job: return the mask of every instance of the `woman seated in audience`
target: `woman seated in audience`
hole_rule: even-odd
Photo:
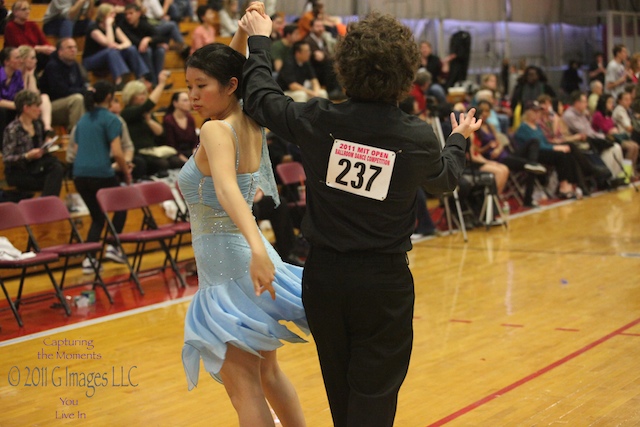
[[[516,146],[521,147],[529,144],[531,140],[536,140],[540,146],[539,161],[544,164],[554,166],[557,174],[559,183],[558,192],[558,196],[563,199],[569,199],[579,197],[575,190],[580,183],[581,188],[584,185],[578,165],[575,159],[571,154],[571,148],[566,144],[551,144],[538,124],[543,113],[543,107],[536,101],[530,101],[525,104],[523,111],[523,119],[521,124],[515,134]]]
[[[178,152],[179,157],[184,163],[190,157],[198,144],[198,136],[196,132],[195,120],[191,113],[191,106],[188,94],[185,92],[175,92],[172,97],[171,101],[163,120],[163,125],[166,144],[175,148]]]
[[[113,6],[105,3],[98,7],[94,23],[90,24],[87,32],[83,54],[83,64],[87,71],[94,71],[108,69],[113,77],[117,90],[123,86],[123,75],[133,71],[136,78],[146,77],[150,81],[149,70],[142,57],[121,29],[115,25],[115,18],[116,14]]]
[[[526,183],[526,189],[524,197],[524,205],[528,207],[535,206],[532,199],[534,183],[534,174],[546,174],[546,168],[538,162],[540,147],[540,143],[534,139],[529,140],[517,147],[513,153],[509,150],[509,140],[507,136],[499,133],[495,130],[494,126],[485,120],[490,114],[492,106],[488,101],[480,101],[477,107],[477,117],[482,120],[482,124],[479,130],[474,134],[481,145],[477,148],[484,158],[491,161],[496,161],[507,166],[510,171],[524,171],[528,172]]]
[[[163,126],[153,118],[152,112],[158,102],[166,84],[169,73],[168,71],[161,71],[158,77],[158,84],[150,94],[145,84],[139,81],[128,82],[125,86],[122,94],[124,107],[121,114],[127,124],[135,149],[136,155],[143,159],[146,164],[147,174],[162,177],[168,176],[168,169],[180,168],[185,163],[175,154],[159,153],[155,147],[162,144],[155,143],[164,134]]]
[[[201,24],[192,31],[191,54],[196,50],[206,45],[214,43],[216,35],[214,26],[217,12],[211,4],[203,5],[198,7],[196,13]]]
[[[112,166],[111,157],[112,155],[122,172],[125,185],[131,183],[131,169],[127,162],[122,149],[121,140],[122,131],[120,122],[116,115],[107,110],[114,96],[115,88],[112,83],[104,81],[95,82],[92,91],[85,92],[85,106],[86,112],[78,122],[74,130],[74,134],[77,150],[73,164],[74,185],[88,208],[92,221],[85,241],[92,242],[100,241],[100,236],[105,223],[105,218],[96,197],[97,191],[103,188],[118,187],[120,183]],[[126,262],[124,254],[111,245],[106,246],[105,257],[119,263]],[[120,211],[115,213],[112,220],[117,232],[121,232],[125,224],[127,211]],[[89,257],[83,261],[83,272],[91,274],[92,270]]]
[[[26,0],[17,0],[12,6],[12,12],[6,25],[4,37],[5,36],[4,47],[18,47],[22,45],[27,45],[34,48],[38,58],[38,64],[37,73],[41,72],[44,68],[49,57],[57,48],[49,43],[45,35],[36,23],[28,20],[31,8],[30,3]]]
[[[14,101],[16,94],[20,91],[24,89],[24,81],[20,69],[22,64],[17,49],[12,47],[5,47],[0,53],[0,61],[2,65],[0,69],[0,130],[4,130],[8,123],[14,120],[16,116],[16,107]],[[0,140],[0,147],[2,144],[2,140]]]
[[[238,28],[238,20],[240,16],[238,9],[238,0],[223,0],[223,5],[222,9],[218,13],[219,18],[220,32],[220,37],[231,37],[237,32]]]
[[[20,68],[22,75],[25,89],[37,93],[41,96],[41,119],[44,125],[45,132],[53,132],[51,124],[52,122],[52,108],[51,101],[48,95],[40,92],[37,83],[36,71],[38,62],[35,49],[33,47],[26,45],[21,45],[17,50],[22,64]]]
[[[23,90],[17,93],[14,100],[17,116],[4,130],[2,151],[7,183],[23,191],[41,191],[43,196],[59,196],[64,174],[64,166],[42,146],[49,140],[45,135],[44,126],[40,118],[40,109],[41,99],[39,94],[27,90]]]

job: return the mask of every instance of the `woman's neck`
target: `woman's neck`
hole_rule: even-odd
[[[27,128],[31,128],[33,125],[33,120],[29,117],[24,114],[22,114],[19,116],[19,120],[23,126],[23,127]]]
[[[175,119],[184,119],[187,117],[185,112],[179,109],[175,109],[173,112],[173,115]]]
[[[235,114],[242,113],[242,109],[238,100],[236,100],[235,95],[225,110],[214,116],[210,119],[217,120],[223,120]]]

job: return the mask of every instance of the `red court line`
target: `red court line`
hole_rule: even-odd
[[[619,335],[628,336],[640,336],[640,333],[622,333]]]
[[[555,330],[560,331],[575,332],[577,332],[581,331],[579,329],[569,328],[555,328]]]
[[[472,321],[470,320],[455,319],[451,319],[450,322],[467,323],[472,323]]]
[[[457,411],[427,426],[428,427],[436,427],[441,426],[460,417],[485,404],[525,384],[530,381],[535,379],[563,364],[574,359],[617,335],[622,335],[624,331],[640,324],[640,317],[630,323],[595,341],[578,350],[523,378]]]
[[[511,327],[522,328],[525,326],[521,324],[512,324],[504,323],[500,325],[506,327]]]

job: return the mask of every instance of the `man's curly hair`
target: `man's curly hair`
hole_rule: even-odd
[[[419,51],[411,30],[397,21],[394,17],[373,12],[360,21],[349,24],[347,35],[337,44],[335,58],[335,69],[339,80],[350,97],[357,100],[395,102],[403,99],[410,89],[419,65]]]

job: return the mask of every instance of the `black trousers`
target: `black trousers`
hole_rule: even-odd
[[[116,187],[120,184],[115,176],[109,178],[87,177],[75,177],[74,182],[76,189],[87,206],[91,217],[92,221],[86,240],[88,242],[96,242],[100,240],[100,236],[106,220],[104,214],[101,209],[96,196],[98,190],[104,188]],[[124,227],[126,221],[127,211],[119,211],[114,214],[112,221],[117,232],[120,233]]]
[[[5,163],[5,172],[7,183],[23,191],[41,191],[43,196],[59,196],[65,172],[65,167],[58,159],[49,154],[45,154],[41,158],[30,161],[23,160],[18,162]]]
[[[326,390],[335,427],[385,427],[392,426],[396,411],[398,393],[408,370],[413,338],[412,322],[414,305],[414,293],[413,278],[409,269],[406,254],[340,253],[312,246],[306,262],[303,277],[303,302],[310,327],[316,345]]]

